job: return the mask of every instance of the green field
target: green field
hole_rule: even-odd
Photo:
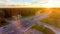
[[[37,30],[44,33],[45,34],[55,34],[53,31],[45,27],[41,26],[40,27],[37,23],[36,25],[34,25],[31,29]]]
[[[49,24],[57,27],[58,28],[60,28],[60,9],[56,8],[58,9],[54,9],[50,10],[53,12],[49,15],[50,16],[46,18],[42,20],[41,21],[41,22]]]
[[[4,27],[5,26],[10,24],[4,21],[2,23],[1,21],[0,27]]]

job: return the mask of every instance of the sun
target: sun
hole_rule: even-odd
[[[49,0],[51,1],[48,1],[48,3],[42,5],[42,6],[47,8],[51,8],[55,6],[56,2],[52,1],[54,0]]]

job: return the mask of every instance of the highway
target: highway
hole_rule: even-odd
[[[50,11],[47,15],[47,13],[40,15],[38,15],[31,18],[35,20],[28,20],[33,23],[38,23],[38,24],[50,29],[56,34],[60,34],[60,29],[57,28],[51,25],[40,22],[40,20],[44,19],[45,18],[50,17],[48,15],[52,13]],[[27,28],[24,32],[26,31],[34,25],[31,25],[31,26]]]
[[[25,32],[28,30],[37,23],[40,25],[41,25],[50,29],[56,34],[60,34],[60,29],[57,28],[51,25],[46,24],[39,21],[45,18],[49,17],[49,15],[53,12],[51,11],[47,12],[49,13],[38,14],[35,16],[34,16],[27,18],[21,18],[20,20],[14,21],[9,20],[5,19],[8,23],[10,23],[9,27],[8,24],[6,27],[5,25],[6,29],[4,30],[8,29],[9,33],[11,32],[11,33],[14,32],[16,33],[14,34],[17,34],[18,31],[18,34],[22,34],[20,33]],[[1,28],[0,29],[0,34],[4,33],[3,32],[3,28],[5,28],[3,27]],[[17,18],[16,16],[12,18]],[[18,18],[18,19],[19,19],[20,18]],[[26,23],[26,24],[25,25],[25,23]],[[10,29],[9,30],[9,28],[10,28]]]

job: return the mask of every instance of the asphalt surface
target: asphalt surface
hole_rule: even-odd
[[[5,20],[11,24],[8,25],[0,28],[0,34],[5,33],[3,34],[7,33],[5,34],[15,34],[13,33],[18,34],[22,34],[20,33],[25,32],[29,29],[34,25],[37,23],[40,25],[41,25],[50,29],[54,32],[56,33],[54,34],[60,34],[60,29],[57,28],[53,26],[47,24],[43,24],[43,23],[39,21],[45,18],[49,17],[49,15],[53,12],[49,11],[48,13],[38,14],[35,16],[34,16],[27,18],[23,18],[19,20],[19,17],[17,21],[13,21],[5,19]],[[18,17],[13,17],[16,18]],[[5,31],[6,31],[7,32],[5,32]]]

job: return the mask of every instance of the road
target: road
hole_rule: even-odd
[[[51,30],[56,34],[60,34],[60,29],[59,29],[54,26],[47,24],[40,22],[38,24],[45,27],[50,29]]]
[[[40,15],[38,15],[31,18],[35,20],[28,20],[31,21],[33,23],[38,23],[38,24],[50,29],[56,34],[60,34],[60,29],[57,28],[53,26],[40,22],[40,20],[44,19],[45,18],[50,17],[48,15],[52,12],[47,13],[49,14],[42,14],[42,16]],[[31,26],[24,31],[24,32],[28,30],[29,28],[33,26],[34,25]]]
[[[22,22],[26,21],[31,22],[28,24],[31,24],[24,32],[26,31],[37,23],[41,21],[40,20],[44,19],[45,18],[50,17],[47,15],[51,14],[51,10],[50,12],[41,14],[39,14],[35,16],[28,18],[26,18],[22,19]]]
[[[8,30],[10,25],[10,29],[11,30],[12,29],[14,29],[12,31],[20,32],[18,33],[20,34],[21,32],[25,32],[37,23],[40,25],[41,25],[50,29],[54,32],[56,33],[54,34],[60,34],[60,29],[57,28],[47,24],[43,24],[43,23],[39,21],[45,18],[49,17],[49,15],[53,12],[49,11],[48,13],[38,14],[35,16],[34,16],[27,18],[23,18],[17,21],[13,21],[5,19],[5,20],[11,24],[8,26],[7,27]],[[3,28],[4,27],[0,28],[0,34],[2,33]],[[20,23],[23,25],[22,27],[20,24]],[[27,24],[24,23],[28,22],[27,23]],[[15,16],[14,18],[16,18]],[[12,32],[10,31],[8,31],[10,32]],[[19,19],[19,18],[18,17],[18,19]],[[11,27],[12,25],[12,28]],[[18,27],[17,28],[17,26],[18,26]],[[15,29],[15,27],[16,27],[16,28]]]
[[[5,27],[0,28],[1,30],[0,31],[2,31],[3,30],[3,28],[9,29],[8,30],[11,30],[11,29],[15,30],[16,29],[18,30],[18,32],[22,32],[28,30],[30,27],[37,23],[40,19],[42,19],[41,16],[43,17],[43,16],[46,16],[51,13],[49,12],[48,14],[45,13],[45,14],[43,13],[43,14],[39,14],[35,16],[33,16],[28,18],[23,18],[17,21],[11,21],[11,20],[7,20],[6,18],[5,21],[7,21],[8,23],[10,23],[9,27],[8,25]],[[22,25],[24,26],[20,27],[20,23],[19,23],[20,21],[23,22]],[[26,22],[27,21],[28,24],[24,24],[24,22]],[[16,16],[13,16],[13,18],[17,18]],[[12,28],[12,27],[16,27],[16,28]],[[45,17],[43,18],[44,19]],[[34,19],[37,18],[37,19]],[[8,28],[11,28],[11,29]],[[13,26],[11,27],[11,26]],[[19,26],[17,27],[17,26]],[[19,31],[19,30],[21,30]],[[17,26],[16,26],[17,25]],[[10,32],[10,31],[9,32]]]

